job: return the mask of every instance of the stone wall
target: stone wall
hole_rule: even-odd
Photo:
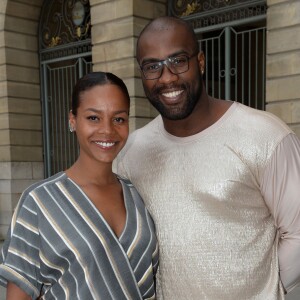
[[[140,77],[140,73],[135,58],[135,47],[137,37],[144,26],[153,18],[167,14],[167,0],[152,1],[148,0],[112,0],[108,1],[94,0],[90,0],[91,8],[92,30],[92,42],[93,46],[92,50],[93,62],[94,63],[93,70],[98,71],[102,70],[113,72],[122,78],[125,82],[128,88],[131,98],[130,121],[130,129],[131,131],[144,125],[150,121],[157,113],[155,109],[149,104],[145,97]]]
[[[267,103],[266,110],[275,114],[288,124],[296,133],[300,137],[300,0],[268,0],[267,21],[267,71],[266,94],[266,99]]]
[[[20,1],[8,0],[1,0],[0,5],[0,239],[5,235],[11,218],[12,212],[21,193],[24,189],[37,180],[43,178],[42,136],[39,69],[38,48],[38,23],[42,1],[38,0],[24,0]]]

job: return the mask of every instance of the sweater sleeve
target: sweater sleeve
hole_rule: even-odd
[[[42,286],[39,277],[40,272],[39,251],[39,234],[37,213],[35,203],[29,194],[23,194],[15,211],[8,231],[7,236],[2,248],[0,258],[0,284],[6,286],[8,282],[12,282],[15,284],[34,299],[39,296],[39,292]]]
[[[300,141],[295,134],[290,134],[283,139],[276,149],[265,169],[262,179],[261,190],[266,203],[275,220],[275,224],[279,233],[278,257],[279,261],[280,277],[286,291],[289,292],[300,283]]]

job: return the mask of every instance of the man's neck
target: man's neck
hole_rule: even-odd
[[[175,136],[180,137],[185,137],[193,135],[198,133],[206,129],[212,125],[216,122],[223,116],[233,102],[231,102],[212,98],[206,95],[200,99],[191,115],[186,118],[182,120],[170,120],[163,118],[164,127],[167,132]]]

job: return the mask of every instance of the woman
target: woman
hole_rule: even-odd
[[[70,168],[32,186],[23,192],[17,207],[3,248],[0,269],[1,284],[7,287],[7,299],[60,299],[79,299],[83,300],[96,299],[155,299],[155,289],[154,280],[158,262],[158,251],[153,222],[138,193],[132,185],[112,172],[112,162],[124,145],[128,136],[129,106],[130,101],[127,89],[123,81],[111,73],[95,72],[87,75],[80,79],[74,88],[72,98],[72,109],[69,116],[70,132],[76,132],[80,148],[79,158]]]

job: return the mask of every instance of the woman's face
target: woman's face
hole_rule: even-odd
[[[76,132],[77,137],[80,147],[80,158],[96,162],[111,163],[124,146],[128,137],[129,131],[129,101],[121,88],[114,84],[96,85],[80,94],[80,101],[76,117],[70,112],[70,121],[71,125]]]

